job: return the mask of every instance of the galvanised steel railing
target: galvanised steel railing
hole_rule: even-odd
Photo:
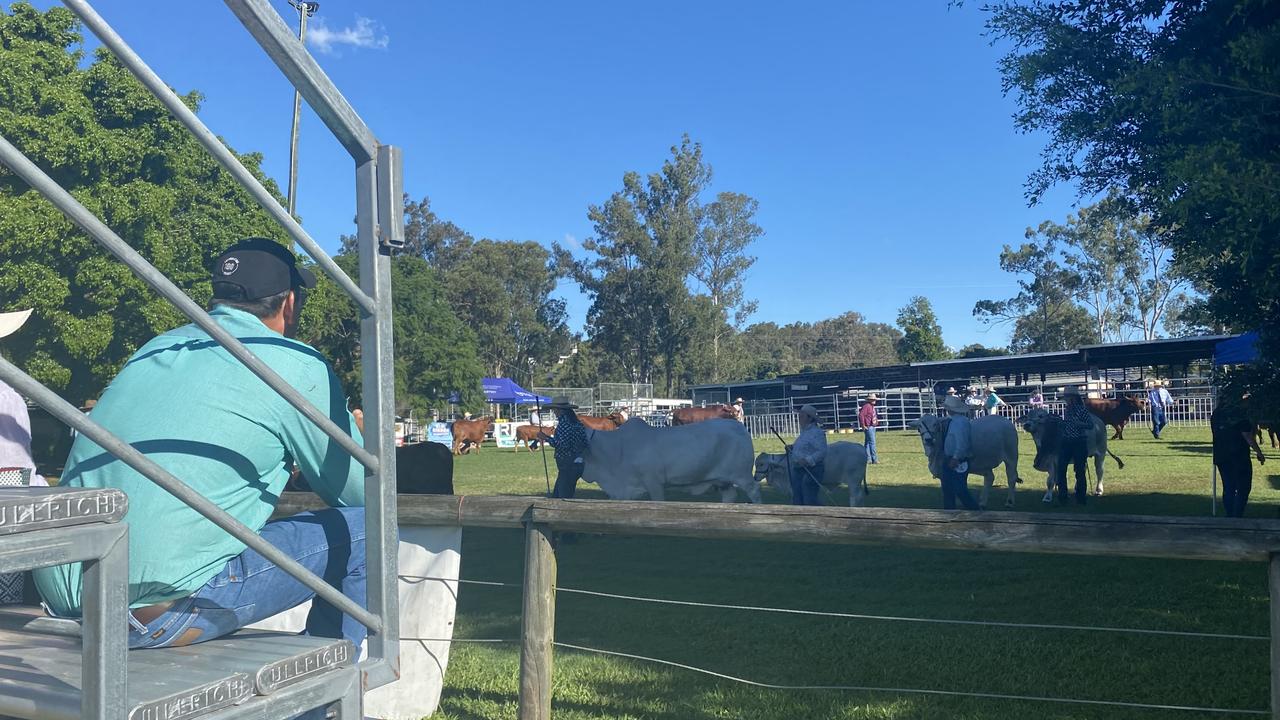
[[[206,312],[1,135],[0,161],[183,313],[366,468],[366,540],[368,580],[366,610],[285,555],[248,528],[12,364],[0,357],[1,379],[290,574],[369,629],[368,655],[362,666],[366,690],[394,681],[399,675],[399,629],[396,582],[397,542],[394,429],[394,382],[389,258],[391,249],[403,245],[402,174],[400,150],[380,143],[266,0],[225,0],[227,5],[350,153],[355,163],[360,283],[358,287],[164,82],[142,60],[85,0],[62,1],[184,126],[352,299],[360,309],[364,409],[367,430],[363,448],[241,343],[215,323]]]

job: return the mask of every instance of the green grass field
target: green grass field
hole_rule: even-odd
[[[677,600],[908,617],[1119,627],[1253,635],[1268,634],[1266,569],[1260,564],[1180,562],[900,548],[587,536],[558,549],[560,587]],[[655,604],[559,593],[556,640],[576,645],[665,659],[764,683],[926,689],[1259,710],[1269,706],[1268,641],[812,617]],[[1169,718],[1246,717],[1192,712],[886,692],[763,689],[651,663],[557,649],[554,680],[555,718],[760,719],[833,718]],[[1137,426],[1111,448],[1127,462],[1123,471],[1108,459],[1107,495],[1079,508],[1042,505],[1043,475],[1030,468],[1031,444],[1024,434],[1018,510],[1039,512],[1207,515],[1210,465],[1207,429],[1170,429],[1159,442]],[[512,587],[461,586],[456,638],[513,639],[519,635],[522,538],[520,532],[469,530],[464,535],[463,578],[511,583]],[[514,645],[459,644],[452,651],[439,717],[455,720],[515,718],[519,654]],[[881,465],[870,467],[870,507],[939,507],[940,492],[928,476],[915,434],[880,433]],[[541,455],[490,448],[457,460],[454,483],[459,494],[541,494],[546,490]],[[1280,462],[1256,470],[1249,516],[1276,518],[1280,489]],[[604,497],[594,486],[582,483],[578,497]],[[1004,486],[993,488],[993,508],[1003,503]],[[757,443],[758,450],[778,451],[777,441]],[[766,502],[784,501],[766,489]]]

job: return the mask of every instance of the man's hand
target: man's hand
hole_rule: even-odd
[[[537,434],[537,439],[541,442],[546,442],[552,437],[541,431],[540,430]]]
[[[363,435],[364,429],[364,418],[363,411],[358,408],[351,411],[357,427]]]

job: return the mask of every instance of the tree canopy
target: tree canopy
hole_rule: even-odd
[[[272,221],[166,110],[106,50],[99,50],[84,64],[76,18],[62,7],[39,12],[26,3],[15,3],[0,20],[0,132],[198,303],[209,300],[208,267],[219,253],[237,240],[250,236],[283,237]],[[76,402],[96,396],[138,346],[184,321],[178,312],[67,220],[56,208],[6,169],[0,166],[0,294],[6,305],[36,308],[32,320],[4,349],[34,377]],[[260,154],[239,154],[240,161],[278,198],[278,188],[259,171]],[[192,110],[199,110],[200,94],[192,92],[182,98]]]
[[[1206,293],[1205,308],[1220,325],[1262,329],[1263,357],[1280,357],[1280,169],[1280,78],[1273,69],[1280,52],[1280,12],[1267,0],[1201,0],[1194,2],[1147,0],[1001,0],[987,5],[989,33],[1012,47],[1000,63],[1005,90],[1019,104],[1015,122],[1020,130],[1047,134],[1042,166],[1028,178],[1027,194],[1033,202],[1055,183],[1076,183],[1083,198],[1115,190],[1161,229],[1160,244],[1173,250],[1176,267]]]

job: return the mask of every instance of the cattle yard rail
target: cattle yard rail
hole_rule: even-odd
[[[1087,517],[1009,512],[952,512],[904,509],[730,505],[704,503],[561,500],[521,497],[401,496],[398,513],[403,523],[526,530],[520,651],[519,720],[545,720],[551,716],[555,599],[557,580],[554,532],[568,532],[834,544],[877,544],[940,549],[1214,561],[1265,562],[1269,564],[1271,659],[1271,717],[1280,720],[1280,521],[1134,516]],[[304,507],[309,500],[303,495],[286,501],[286,505]]]
[[[124,617],[103,618],[102,602],[88,603],[83,624],[84,649],[78,642],[59,649],[69,655],[85,654],[84,674],[73,679],[59,674],[68,662],[53,663],[41,687],[55,695],[40,705],[0,702],[5,713],[47,718],[54,702],[71,718],[79,714],[82,693],[86,717],[117,719],[121,714],[104,710],[104,679],[110,674],[114,686],[105,694],[153,703],[132,706],[131,717],[285,719],[316,707],[335,705],[340,718],[361,718],[362,692],[395,681],[399,675],[393,354],[389,257],[392,249],[403,245],[401,158],[398,148],[380,143],[267,0],[224,0],[228,7],[353,158],[360,284],[352,280],[166,84],[85,0],[62,1],[191,134],[350,298],[360,310],[364,414],[370,425],[363,447],[222,327],[205,311],[6,138],[0,135],[0,163],[41,195],[212,338],[365,467],[367,610],[272,546],[254,532],[11,363],[0,357],[1,379],[260,554],[369,629],[367,658],[357,665],[351,662],[355,648],[323,640],[246,632],[188,648],[128,652],[127,666],[93,644],[105,636],[108,648],[123,650],[127,625]],[[285,688],[271,678],[288,662],[299,660],[321,667]],[[0,701],[9,699],[13,683],[31,683],[29,668],[19,672],[0,663]],[[163,681],[172,695],[161,699],[140,696],[148,679]],[[22,632],[39,632],[43,624],[22,625]],[[173,658],[162,672],[153,667],[163,658]],[[95,588],[100,570],[91,569]]]

